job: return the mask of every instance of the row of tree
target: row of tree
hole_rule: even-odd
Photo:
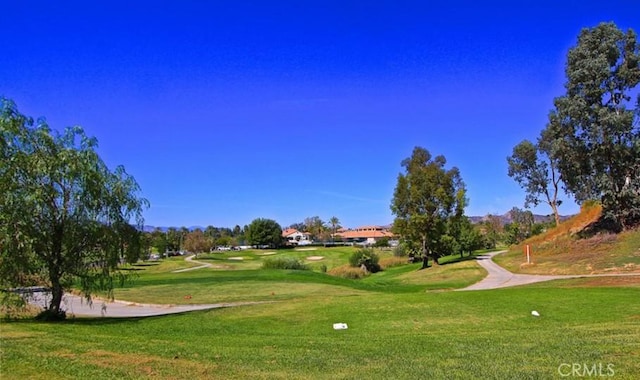
[[[323,241],[327,241],[335,236],[336,232],[341,228],[340,220],[335,216],[331,217],[328,221],[324,221],[318,216],[314,216],[306,218],[302,222],[292,224],[287,228],[292,228],[302,232],[311,234],[314,240]]]
[[[231,246],[244,245],[246,240],[245,236],[248,226],[241,227],[237,225],[233,228],[224,228],[209,226],[203,229],[198,228],[191,230],[185,227],[179,228],[171,227],[165,230],[157,228],[153,231],[144,233],[144,240],[148,249],[153,248],[159,253],[186,250],[192,252],[200,252],[207,251],[213,247],[218,246]]]
[[[180,251],[187,251],[197,253],[206,252],[215,247],[226,246],[265,246],[276,247],[285,243],[282,237],[282,228],[278,223],[272,220],[259,218],[241,228],[238,224],[233,228],[229,228],[209,226],[203,229],[199,228],[191,230],[185,227],[176,228],[172,227],[165,230],[158,228],[143,234],[141,243],[143,252],[149,253],[152,249],[160,253]],[[318,241],[328,241],[334,238],[337,230],[341,228],[339,219],[335,216],[324,222],[318,215],[304,219],[302,223],[295,223],[286,228],[293,228],[299,231],[311,234],[312,238]]]
[[[637,87],[640,82],[640,53],[635,32],[630,29],[625,33],[612,23],[603,23],[595,27],[582,30],[579,36],[577,45],[569,51],[566,67],[566,94],[556,98],[548,122],[535,143],[525,140],[514,147],[512,155],[508,159],[508,174],[526,190],[525,206],[548,203],[559,224],[558,206],[562,203],[558,197],[560,186],[580,204],[588,200],[599,200],[603,207],[603,227],[616,231],[631,228],[640,224],[640,96],[637,92]]]
[[[603,23],[593,28],[583,29],[578,38],[578,44],[569,51],[566,69],[566,94],[555,99],[548,123],[535,144],[526,140],[516,146],[508,160],[508,172],[526,191],[525,207],[546,203],[551,207],[556,225],[560,223],[558,207],[561,203],[558,196],[561,187],[580,203],[590,200],[599,200],[603,207],[602,226],[618,231],[640,225],[640,95],[635,91],[640,80],[640,54],[634,30],[623,32],[612,23]],[[447,168],[444,156],[433,157],[425,148],[416,147],[409,158],[401,162],[405,172],[399,174],[390,209],[396,217],[393,228],[413,254],[422,258],[424,267],[428,267],[429,258],[436,261],[443,255],[465,250],[477,242],[477,229],[472,228],[464,213],[467,202],[465,185],[456,167]],[[483,236],[487,245],[495,244],[501,237],[505,243],[516,243],[544,229],[544,225],[535,225],[532,212],[513,209],[512,214],[513,221],[503,227],[490,218],[484,226]]]

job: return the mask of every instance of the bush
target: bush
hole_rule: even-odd
[[[349,279],[360,279],[365,278],[367,274],[364,270],[359,267],[353,267],[345,265],[338,267],[333,268],[327,273],[333,276]]]
[[[278,258],[270,258],[265,260],[262,265],[262,269],[276,269],[299,270],[309,270],[310,268],[305,264],[299,260],[295,258],[287,257],[280,257]]]
[[[393,256],[398,257],[407,257],[408,255],[408,251],[407,247],[403,244],[398,244],[393,250]]]
[[[385,247],[389,247],[389,238],[385,237],[384,237],[377,240],[374,245],[376,247],[382,248]]]
[[[377,254],[371,249],[367,248],[359,249],[350,256],[349,261],[351,267],[360,267],[365,266],[366,270],[372,273],[375,273],[381,270],[379,263],[379,258]]]

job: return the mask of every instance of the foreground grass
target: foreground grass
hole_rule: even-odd
[[[96,378],[288,379],[406,379],[427,378],[538,379],[561,378],[557,368],[564,363],[614,365],[615,378],[631,379],[640,377],[640,303],[630,301],[639,299],[640,290],[632,288],[560,288],[549,283],[534,287],[475,292],[381,292],[362,290],[344,293],[322,292],[288,301],[159,317],[135,319],[78,319],[56,324],[21,321],[2,324],[2,378]],[[348,323],[349,330],[335,331],[331,325],[336,322]],[[540,312],[541,318],[531,317],[531,310]]]
[[[116,298],[133,301],[174,304],[243,301],[273,301],[268,303],[158,317],[119,319],[78,318],[55,324],[21,320],[0,324],[0,378],[5,379],[56,379],[60,378],[129,379],[163,378],[184,379],[411,379],[423,378],[472,379],[539,379],[560,378],[559,366],[579,364],[588,367],[613,365],[616,380],[640,378],[640,302],[640,286],[614,287],[603,279],[584,279],[543,283],[527,287],[474,292],[442,291],[471,285],[486,274],[473,260],[448,257],[441,260],[442,265],[419,271],[420,264],[394,266],[358,281],[339,278],[317,271],[255,270],[248,259],[231,270],[205,268],[188,272],[172,273],[186,264],[181,257],[132,268],[137,280],[115,290]],[[350,252],[331,251],[335,265],[342,265]],[[337,331],[331,325],[337,322],[347,323],[350,329]],[[541,317],[532,317],[531,310],[539,311]]]

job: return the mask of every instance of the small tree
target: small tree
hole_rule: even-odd
[[[273,220],[269,219],[258,218],[252,221],[250,225],[249,225],[245,234],[250,245],[259,246],[268,246],[274,248],[280,246],[283,240],[282,235],[282,230],[279,224]]]
[[[379,256],[375,253],[373,249],[367,248],[361,248],[352,254],[349,259],[350,266],[355,267],[360,267],[364,266],[368,272],[373,273],[380,272],[381,268],[379,264]]]
[[[209,251],[211,248],[213,243],[211,238],[205,235],[202,230],[198,229],[190,232],[186,236],[184,242],[184,248],[188,251],[193,253],[197,255],[199,253]]]
[[[380,238],[375,241],[374,247],[383,248],[385,247],[389,247],[389,238],[387,237],[382,237],[384,238]]]
[[[305,230],[313,235],[315,239],[326,240],[326,227],[324,222],[321,218],[317,216],[312,216],[314,217],[305,218],[304,222],[305,226]]]
[[[161,254],[167,251],[168,247],[167,239],[166,234],[159,229],[155,229],[151,234],[151,246],[155,248],[157,252]]]
[[[338,228],[340,228],[340,222],[338,218],[334,216],[330,218],[329,223],[331,225],[331,229],[332,235],[331,234],[332,242],[335,238],[335,235]]]
[[[514,147],[512,155],[507,158],[508,166],[508,175],[513,178],[526,191],[525,206],[527,208],[531,205],[536,206],[543,202],[547,204],[551,207],[555,219],[556,225],[559,225],[560,219],[558,208],[562,202],[558,198],[559,184],[562,178],[557,171],[557,164],[554,160],[550,159],[547,153],[551,147],[544,137],[537,146],[526,139]]]
[[[412,242],[411,246],[418,247],[423,263],[423,268],[427,268],[430,256],[437,264],[438,257],[445,253],[440,250],[447,245],[441,243],[442,237],[449,233],[449,228],[455,220],[461,217],[466,203],[465,188],[457,168],[445,169],[446,159],[442,156],[433,157],[426,149],[417,146],[410,157],[402,161],[405,172],[399,174],[390,210],[396,215],[393,228],[396,233],[402,236],[402,240],[408,240]]]
[[[460,250],[460,256],[463,257],[465,252],[469,254],[476,250],[483,248],[484,240],[478,228],[473,225],[466,216],[460,226],[460,233],[458,239],[459,246]]]
[[[501,242],[503,238],[504,228],[499,216],[488,214],[481,223],[481,229],[483,233],[485,242],[485,248],[490,249],[496,248],[499,242]]]

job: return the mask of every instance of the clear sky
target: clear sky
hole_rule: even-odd
[[[553,98],[563,94],[565,58],[581,30],[607,20],[640,33],[640,2],[636,0],[524,1],[153,1],[63,1],[4,1],[1,8],[0,95],[13,99],[23,114],[45,117],[54,129],[78,124],[99,140],[99,152],[110,168],[121,164],[137,179],[152,207],[145,212],[146,224],[161,226],[241,226],[258,217],[272,218],[285,226],[316,215],[325,220],[336,215],[345,227],[393,222],[389,207],[401,163],[416,145],[446,157],[449,165],[458,167],[467,186],[470,203],[466,215],[503,214],[514,206],[523,207],[524,193],[508,175],[506,160],[514,145],[526,138],[534,140],[545,126]],[[570,200],[559,209],[563,215],[576,212],[579,208]],[[551,209],[540,206],[534,212],[547,215]]]

